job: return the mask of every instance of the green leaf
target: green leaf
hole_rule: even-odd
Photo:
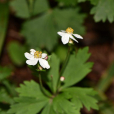
[[[56,46],[55,54],[56,52],[56,54],[59,58],[62,63],[64,60],[65,60],[67,52],[67,48],[62,44],[61,45],[59,44],[60,45]]]
[[[84,34],[85,33],[85,29],[83,25],[82,25],[84,21],[85,17],[85,14],[80,14],[79,12],[79,8],[74,8],[76,9],[71,8],[73,9],[69,8],[71,9],[62,9],[64,10],[58,9],[54,9],[53,16],[54,14],[54,20],[55,20],[58,31],[62,30],[66,30],[68,27],[72,27],[74,29],[74,33],[80,34]]]
[[[51,55],[50,65],[51,67],[48,73],[48,82],[47,83],[50,87],[51,89],[52,87],[52,91],[55,92],[56,92],[57,87],[59,78],[59,68],[60,62],[56,55],[54,54]],[[51,82],[51,83],[50,84],[50,82]]]
[[[53,105],[52,103],[54,111],[58,114],[80,114],[79,109],[77,109],[73,103],[67,100],[64,96],[65,95],[60,94],[56,96],[53,100]]]
[[[113,114],[114,112],[114,105],[109,103],[105,101],[104,102],[99,104],[100,109],[99,113],[100,112],[99,114]]]
[[[28,43],[32,48],[41,47],[39,48],[45,47],[49,50],[52,50],[53,48],[57,42],[57,35],[56,30],[54,26],[52,18],[52,14],[51,12],[47,12],[47,13],[42,16],[41,16],[38,18],[36,18],[32,20],[25,22],[24,24],[21,32],[25,37],[27,41],[27,45]]]
[[[0,110],[0,114],[6,114],[7,112],[1,109]]]
[[[26,58],[24,56],[25,50],[26,52],[26,47],[19,44],[20,43],[15,42],[11,42],[8,46],[8,50],[10,58],[11,58],[12,62],[15,62],[13,63],[19,66],[23,65],[25,62]]]
[[[0,81],[4,80],[5,79],[9,76],[11,75],[11,71],[13,71],[8,67],[4,67],[0,66]]]
[[[66,88],[67,87],[75,84],[82,80],[91,70],[90,68],[94,65],[92,64],[94,63],[90,62],[85,63],[88,59],[90,56],[90,54],[88,52],[88,47],[86,47],[82,49],[79,49],[76,56],[75,55],[71,55],[69,59],[69,61],[62,75],[63,76],[65,77],[64,84],[62,87],[62,88]]]
[[[8,2],[3,3],[5,2],[1,3],[0,1],[0,53],[1,55],[2,48],[5,38],[7,28],[9,13],[9,7]]]
[[[114,9],[114,6],[113,8],[114,4],[114,0],[99,0],[98,4],[92,8],[91,13],[91,14],[95,14],[94,17],[95,21],[98,22],[102,20],[104,22],[108,19],[111,24],[114,20],[114,11],[113,13]]]
[[[0,102],[9,103],[13,103],[14,101],[8,94],[5,89],[2,88],[0,91]]]
[[[48,1],[46,0],[35,0],[34,4],[33,15],[35,15],[43,12],[49,9]]]
[[[80,114],[80,109],[77,109],[73,103],[67,100],[64,96],[64,94],[60,94],[56,96],[52,99],[50,101],[43,110],[41,114]]]
[[[40,88],[39,84],[35,83],[37,82],[32,81],[28,82],[29,81],[25,81],[24,84],[26,85],[20,84],[20,88],[17,88],[16,90],[19,94],[19,96],[24,97],[34,97],[38,99],[41,99],[46,98],[42,92]]]
[[[23,18],[29,18],[30,16],[30,15],[27,2],[26,0],[14,0],[10,2],[10,6],[13,8],[16,13],[16,16]]]
[[[81,2],[86,2],[88,0],[78,0],[79,4]]]
[[[92,5],[97,5],[99,1],[100,0],[89,0]]]
[[[10,5],[14,10],[16,12],[16,16],[23,18],[29,18],[31,14],[29,13],[32,13],[32,15],[35,15],[43,12],[47,10],[48,10],[49,7],[46,0],[33,0],[33,4],[31,4],[27,3],[27,0],[14,0],[10,2]]]
[[[19,92],[19,97],[14,99],[16,103],[17,104],[11,105],[11,109],[7,112],[10,114],[10,113],[21,114],[25,114],[23,113],[30,114],[35,114],[39,112],[40,112],[41,109],[49,102],[49,98],[44,95],[41,90],[39,86],[36,82],[32,81],[29,82],[25,81],[24,84],[26,85],[21,84],[20,86],[21,87],[17,89],[17,92]]]
[[[38,114],[36,113],[40,112],[41,109],[47,104],[48,100],[48,99],[39,100],[35,98],[27,97],[22,97],[18,98],[15,98],[15,102],[16,100],[17,104],[12,105],[10,111],[9,109],[8,114],[14,113],[17,114],[25,114],[23,113],[28,114]]]
[[[65,88],[67,89],[63,90],[64,94],[69,94],[67,95],[71,96],[71,101],[74,105],[75,103],[76,108],[80,109],[81,107],[82,109],[83,105],[90,111],[90,107],[91,108],[98,110],[98,106],[97,103],[98,101],[93,97],[97,94],[96,91],[92,90],[94,89],[82,88],[77,87],[73,87],[71,88]]]
[[[51,10],[37,18],[34,19],[26,22],[23,25],[22,30],[21,32],[26,39],[28,45],[32,48],[40,47],[41,48],[46,48],[50,51],[52,50],[57,43],[57,31],[64,30],[65,30],[70,26],[79,34],[83,34],[85,30],[82,24],[84,20],[85,15],[83,14],[79,14],[79,8],[75,9],[62,9],[64,10],[57,9]]]
[[[48,103],[44,108],[41,114],[57,114],[54,110],[52,104],[50,103]]]
[[[55,0],[65,5],[76,5],[77,4],[77,0]]]

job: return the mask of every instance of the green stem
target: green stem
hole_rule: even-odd
[[[41,89],[44,95],[50,98],[52,97],[48,95],[45,91],[42,83],[41,74],[39,72],[39,80]]]
[[[70,55],[70,49],[71,47],[69,45],[68,50],[65,61],[64,62],[64,63],[60,72],[58,83],[58,88],[59,88],[61,84],[60,77],[62,76],[63,72],[65,69],[67,65]]]

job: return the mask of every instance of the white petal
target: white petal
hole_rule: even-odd
[[[29,65],[33,65],[33,66],[37,64],[38,60],[39,59],[35,59],[33,60],[28,60],[25,62]]]
[[[66,34],[68,33],[61,32],[57,32],[57,35],[58,33],[61,37],[62,36]]]
[[[48,55],[46,53],[42,53],[42,58],[44,58]]]
[[[44,68],[49,69],[50,67],[48,63],[45,59],[41,59],[40,57],[39,61],[40,65]]]
[[[25,53],[24,54],[26,58],[31,60],[34,59],[34,56],[32,55],[27,52]]]
[[[83,37],[78,34],[73,34],[74,36],[80,39],[83,39]]]
[[[30,54],[34,55],[34,54],[36,51],[37,50],[31,49],[30,50]]]
[[[64,35],[63,35],[61,39],[63,43],[63,44],[67,44],[69,41],[69,36],[70,35],[66,34]]]
[[[78,43],[78,42],[71,34],[69,37]]]

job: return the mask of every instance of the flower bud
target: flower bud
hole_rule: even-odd
[[[64,81],[65,79],[65,77],[61,76],[60,79],[60,81]]]

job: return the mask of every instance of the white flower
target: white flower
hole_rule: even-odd
[[[28,52],[24,53],[25,56],[28,60],[25,62],[29,65],[33,65],[33,66],[37,64],[39,60],[39,64],[41,65],[41,67],[48,69],[50,68],[50,66],[46,60],[45,59],[47,55],[48,54],[37,51],[33,49],[31,49],[29,54]]]
[[[73,34],[73,31],[75,31],[71,28],[69,27],[65,30],[67,31],[61,30],[61,32],[57,32],[61,37],[62,35],[61,41],[62,39],[63,44],[67,44],[69,42],[70,38],[78,43],[78,41],[72,36],[74,36],[80,39],[83,39],[83,37],[77,34]]]

